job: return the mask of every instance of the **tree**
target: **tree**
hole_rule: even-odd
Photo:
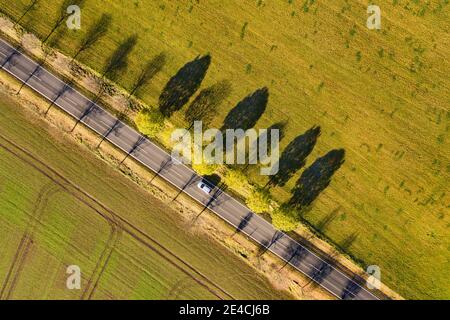
[[[164,88],[159,98],[159,108],[162,114],[166,117],[170,117],[175,112],[181,109],[189,100],[193,96],[200,86],[205,76],[211,62],[211,55],[206,55],[204,56],[195,58],[194,60],[184,65],[168,82]]]
[[[275,123],[268,128],[267,131],[267,141],[269,142],[268,145],[268,154],[270,151],[270,143],[272,139],[272,130],[278,130],[279,136],[278,136],[280,141],[284,138],[287,125],[288,122],[286,121],[282,121]]]
[[[201,163],[195,163],[195,161],[192,165],[192,168],[198,173],[201,175],[212,175],[219,167],[219,165],[214,163],[214,159],[212,159],[208,158],[202,151],[202,159]],[[198,147],[202,148],[201,146]]]
[[[197,172],[198,174],[203,176],[207,175],[211,175],[217,170],[218,166],[219,165],[214,164],[210,164],[203,162],[199,164],[192,164],[192,166],[193,170]]]
[[[204,127],[208,127],[213,119],[217,112],[218,107],[222,102],[229,94],[231,90],[231,84],[227,81],[223,81],[215,84],[214,85],[202,90],[192,102],[187,109],[184,116],[189,125],[189,131],[194,124],[194,121],[202,121]]]
[[[164,118],[162,114],[158,110],[154,108],[145,108],[138,113],[135,118],[135,122],[140,132],[150,137],[154,137],[163,128],[164,124]]]
[[[300,223],[299,219],[296,213],[290,207],[286,205],[282,205],[271,213],[272,223],[274,226],[276,228],[283,231],[291,231],[297,229]]]
[[[266,213],[270,211],[270,196],[269,192],[261,188],[254,188],[250,193],[246,200],[246,205],[254,212],[259,214],[263,213],[267,212]]]
[[[223,178],[223,180],[228,186],[241,193],[245,196],[249,196],[249,191],[252,190],[252,186],[248,181],[247,176],[242,171],[233,169],[228,167]]]
[[[111,15],[107,14],[103,14],[88,30],[83,40],[82,41],[80,46],[72,58],[72,62],[82,53],[90,48],[103,37],[106,33],[110,25],[112,20]]]

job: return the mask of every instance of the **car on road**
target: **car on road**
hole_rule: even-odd
[[[200,181],[197,186],[199,187],[198,188],[204,192],[204,193],[209,194],[211,193],[214,187],[211,184],[204,180]]]

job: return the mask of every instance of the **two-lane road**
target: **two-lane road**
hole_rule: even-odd
[[[373,300],[378,298],[363,286],[361,279],[350,277],[284,233],[277,230],[268,222],[256,214],[252,213],[247,207],[226,193],[217,188],[213,190],[214,200],[198,188],[197,184],[202,178],[188,167],[171,158],[169,154],[127,125],[119,120],[83,95],[43,68],[37,68],[38,64],[4,41],[0,39],[0,64],[4,70],[22,82],[27,81],[27,85],[76,119],[91,129],[149,169],[153,171],[203,205],[237,229],[319,284],[336,297],[342,299],[358,299]]]

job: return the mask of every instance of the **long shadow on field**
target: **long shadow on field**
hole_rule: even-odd
[[[287,125],[287,121],[283,121],[272,124],[268,129],[267,127],[267,133],[266,135],[262,133],[259,135],[257,140],[254,146],[253,145],[253,150],[257,150],[258,146],[265,144],[266,144],[267,148],[266,153],[267,151],[267,155],[271,155],[271,144],[273,137],[274,139],[272,130],[278,130],[278,136],[279,142],[284,138]]]
[[[81,41],[81,44],[73,55],[71,59],[71,63],[78,58],[79,55],[85,52],[89,49],[102,38],[105,36],[112,22],[112,18],[110,14],[103,13],[101,17],[92,25],[88,28],[86,33],[84,37]]]
[[[27,30],[33,31],[31,27],[37,25],[33,23],[32,18],[35,15],[31,14],[39,7],[39,0],[32,0],[26,8],[22,13],[20,17],[15,21],[15,25],[21,25]],[[4,10],[0,10],[4,13],[7,14]]]
[[[193,127],[195,121],[202,121],[203,128],[207,128],[210,124],[217,113],[217,109],[224,100],[231,92],[231,86],[229,82],[225,80],[217,83],[207,88],[200,91],[200,92],[185,111],[184,118],[188,122],[189,126],[188,131]]]
[[[324,156],[317,159],[310,167],[306,169],[298,180],[292,191],[292,196],[288,203],[289,205],[298,209],[301,209],[309,206],[329,184],[334,173],[340,168],[344,161],[345,152],[342,148],[338,150],[332,150]]]
[[[223,131],[227,129],[238,129],[247,130],[253,128],[264,112],[266,108],[268,101],[269,95],[269,91],[267,87],[262,88],[257,90],[253,93],[246,97],[235,106],[227,115],[222,126],[221,130]]]
[[[315,226],[315,228],[318,232],[323,233],[326,229],[336,218],[339,212],[339,207],[332,211],[320,220]]]
[[[279,164],[279,170],[277,174],[271,177],[268,183],[269,186],[284,186],[291,177],[300,169],[305,165],[306,158],[312,151],[321,132],[320,127],[317,126],[310,129],[303,134],[298,136],[290,142],[286,148],[283,151],[280,157]]]
[[[167,58],[165,53],[161,53],[156,56],[149,61],[143,66],[139,75],[130,91],[129,95],[130,97],[133,95],[140,96],[140,92],[163,68],[166,63]]]
[[[186,64],[168,81],[159,98],[159,109],[164,116],[169,117],[176,111],[182,108],[189,100],[199,88],[211,63],[211,55],[206,55],[204,56],[195,58],[194,60]]]
[[[105,77],[109,78],[112,81],[116,81],[121,74],[123,72],[127,69],[128,65],[128,58],[131,52],[137,43],[137,35],[133,35],[123,40],[116,49],[107,60],[102,76],[102,78]]]
[[[358,233],[354,232],[353,233],[347,236],[343,241],[338,244],[339,249],[343,252],[347,253],[347,252],[355,241],[356,241],[358,237]]]

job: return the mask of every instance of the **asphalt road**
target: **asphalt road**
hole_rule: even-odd
[[[211,196],[198,189],[197,184],[202,178],[188,167],[171,158],[169,154],[74,89],[43,68],[37,68],[38,64],[4,41],[0,39],[0,63],[3,69],[44,97],[94,131],[136,160],[153,171],[158,172],[160,176],[199,202],[241,232],[310,278],[338,298],[343,299],[374,300],[378,298],[367,289],[357,277],[350,277],[284,233],[277,230],[268,222],[256,214],[252,213],[248,208],[222,190],[215,188]]]

